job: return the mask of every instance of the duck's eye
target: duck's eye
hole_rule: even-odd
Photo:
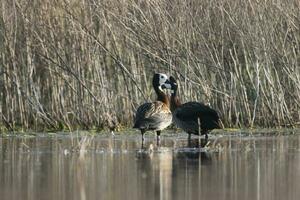
[[[159,77],[162,79],[165,77],[161,76]]]

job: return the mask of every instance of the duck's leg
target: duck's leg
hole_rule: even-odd
[[[205,140],[208,140],[208,132],[210,131],[203,129],[201,131],[201,135],[205,135]]]
[[[191,148],[191,133],[188,133],[188,147]]]
[[[203,130],[205,129],[201,130],[201,135],[205,135],[204,140],[201,140],[201,137],[200,140],[201,147],[205,147],[208,142],[208,130]]]
[[[141,129],[142,139],[142,149],[143,147],[145,138],[144,137],[145,130],[143,129]]]
[[[188,133],[188,141],[191,141],[191,133]]]
[[[159,129],[157,132],[156,130],[157,136],[157,145],[161,144],[160,143],[160,135],[161,131]]]
[[[190,139],[188,141],[188,148],[192,148],[192,143]]]

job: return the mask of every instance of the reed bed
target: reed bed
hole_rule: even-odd
[[[195,100],[207,103],[220,112],[225,127],[258,127],[297,126],[300,121],[300,53],[300,4],[298,0],[268,0],[264,1],[220,0],[90,0],[1,0],[0,33],[0,122],[2,130],[27,129],[68,129],[115,128],[120,124],[130,128],[136,107],[140,104],[155,99],[150,83],[154,72],[163,72],[174,75],[180,82],[180,97],[183,102]]]

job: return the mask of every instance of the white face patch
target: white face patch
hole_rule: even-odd
[[[159,76],[159,84],[160,86],[164,84],[168,78],[169,77],[165,74],[160,73]]]

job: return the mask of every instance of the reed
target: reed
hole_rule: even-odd
[[[239,0],[176,0],[172,1],[166,0],[54,0],[1,0],[0,34],[0,124],[5,129],[11,130],[21,127],[25,129],[67,129],[72,130],[78,128],[88,129],[95,128],[101,129],[107,127],[113,129],[119,124],[131,126],[133,114],[137,106],[144,102],[154,98],[150,80],[155,71],[164,72],[174,75],[180,82],[180,95],[183,102],[195,100],[207,103],[220,112],[223,122],[227,127],[286,126],[296,126],[300,121],[300,70],[299,66],[300,16],[300,3],[296,0],[243,1]]]

